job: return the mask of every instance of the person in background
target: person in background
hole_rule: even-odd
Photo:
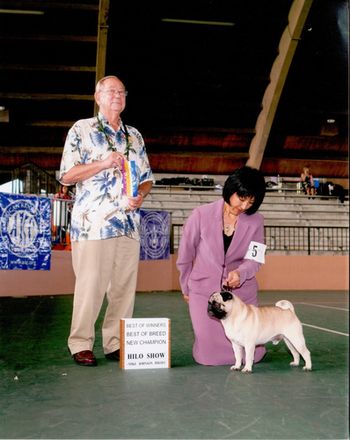
[[[54,195],[54,198],[57,199],[71,200],[72,198],[69,192],[69,186],[66,186],[61,184],[60,183],[58,192]]]
[[[316,193],[313,176],[312,175],[310,171],[309,167],[304,167],[302,172],[301,175],[301,182],[304,193],[309,196],[314,196]]]
[[[108,301],[102,326],[102,341],[105,357],[112,361],[118,361],[120,350],[120,319],[132,317],[134,305],[140,249],[140,218],[139,209],[153,185],[153,177],[142,136],[136,128],[124,124],[121,118],[121,114],[125,108],[127,92],[122,81],[117,76],[106,76],[97,82],[94,98],[99,108],[98,114],[94,117],[77,121],[68,132],[60,167],[60,182],[64,185],[76,184],[76,197],[72,213],[71,234],[73,267],[76,278],[71,328],[68,340],[68,347],[76,363],[83,366],[96,366],[97,362],[93,349],[95,340],[95,323],[99,315],[105,295]]]
[[[223,187],[222,198],[214,202],[195,208],[184,224],[178,252],[177,265],[181,290],[188,305],[194,333],[193,357],[197,363],[207,365],[233,365],[235,360],[231,343],[226,337],[221,322],[207,314],[208,299],[212,293],[224,289],[231,290],[247,304],[258,305],[257,296],[258,287],[255,275],[261,265],[265,251],[264,236],[264,218],[257,211],[263,201],[265,194],[265,182],[264,177],[259,170],[246,166],[236,169],[227,179]],[[261,361],[265,353],[265,346],[257,346],[255,352],[255,362]]]
[[[54,248],[70,245],[69,231],[71,219],[71,212],[73,204],[66,200],[72,200],[73,198],[70,193],[70,187],[60,184],[58,191],[54,196],[53,208],[53,225],[52,225]]]

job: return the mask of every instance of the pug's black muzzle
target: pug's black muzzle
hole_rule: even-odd
[[[214,317],[218,319],[222,319],[226,316],[226,312],[222,309],[220,303],[219,303],[215,301],[210,301],[209,299],[207,311],[209,315]]]
[[[209,299],[208,304],[207,311],[210,316],[213,316],[218,319],[222,319],[226,317],[227,312],[223,309],[223,304],[217,301],[213,298],[214,293]],[[224,302],[225,302],[232,299],[233,295],[229,292],[225,291],[221,291],[220,294]]]

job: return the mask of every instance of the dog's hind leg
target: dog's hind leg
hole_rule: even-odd
[[[293,334],[289,335],[285,335],[285,341],[288,347],[291,351],[295,360],[290,365],[299,365],[300,354],[302,356],[305,362],[305,366],[303,368],[304,371],[311,371],[312,369],[311,355],[309,350],[307,349],[304,336],[302,330],[301,323],[298,331]],[[293,363],[296,361],[295,354],[295,350],[297,351],[298,362],[297,364]],[[287,338],[288,336],[288,341],[290,345],[287,344]],[[293,347],[294,351],[292,351],[291,346]]]
[[[304,371],[311,371],[312,369],[312,364],[310,351],[307,348],[305,343],[300,352],[305,362],[305,366],[303,368]]]
[[[291,362],[290,363],[291,366],[299,366],[300,360],[300,355],[299,353],[290,341],[285,337],[283,339],[291,353],[293,357],[293,361]]]
[[[233,370],[240,370],[241,368],[243,356],[243,347],[240,345],[234,342],[232,342],[232,346],[234,353],[235,359],[236,361],[234,365],[232,365],[230,369]]]

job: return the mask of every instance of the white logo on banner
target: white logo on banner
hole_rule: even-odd
[[[7,239],[6,242],[8,250],[12,252],[15,255],[20,256],[24,256],[35,253],[40,246],[40,242],[37,242],[37,238],[39,229],[35,216],[36,207],[31,203],[24,201],[16,201],[18,202],[11,203],[5,210],[3,214],[3,225],[2,232]]]
[[[169,213],[165,212],[149,211],[151,212],[142,211],[141,228],[141,259],[163,259],[169,257],[170,249],[169,237],[170,235],[170,217]]]
[[[50,199],[43,197],[12,194],[0,193],[0,269],[9,270],[13,269],[50,270],[51,244],[51,208]]]

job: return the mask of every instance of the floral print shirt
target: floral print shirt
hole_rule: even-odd
[[[113,237],[126,236],[140,241],[140,217],[139,210],[132,211],[127,210],[128,200],[123,190],[123,177],[119,169],[110,168],[102,171],[90,178],[76,184],[76,195],[72,213],[70,236],[72,241],[109,239]],[[59,180],[75,165],[86,164],[105,159],[114,150],[122,153],[131,161],[135,161],[135,177],[137,186],[146,181],[154,181],[142,136],[134,127],[126,126],[127,133],[122,129],[115,131],[100,112],[96,117],[77,121],[68,132],[61,161]]]

